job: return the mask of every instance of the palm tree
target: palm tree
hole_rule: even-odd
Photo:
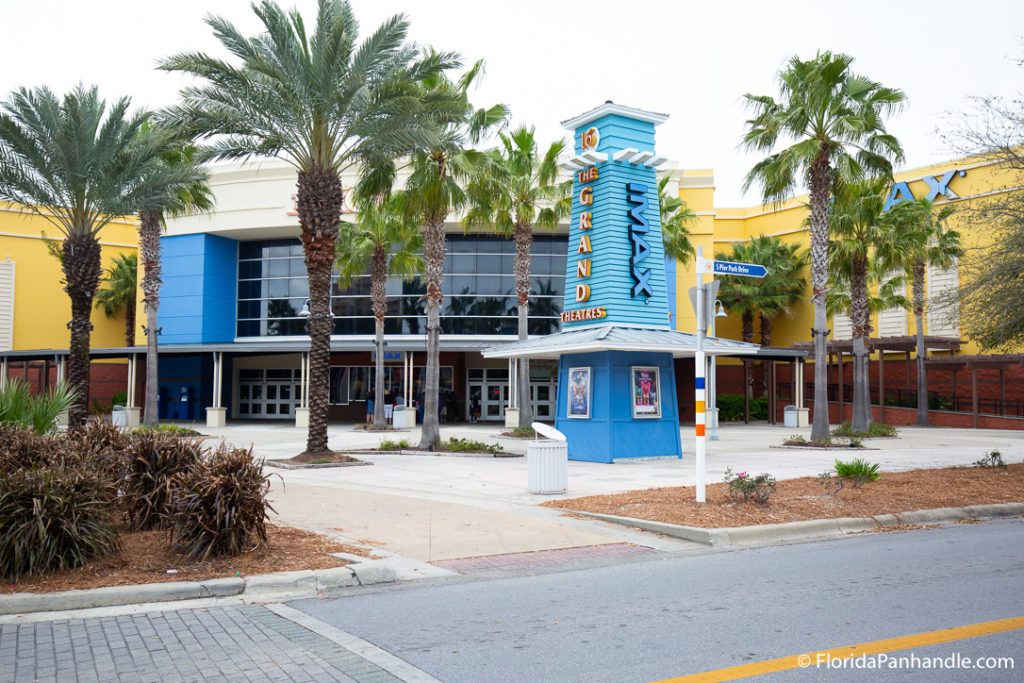
[[[838,301],[848,310],[852,327],[854,400],[851,429],[866,432],[872,421],[867,343],[871,330],[871,312],[877,305],[868,294],[872,280],[880,286],[887,283],[891,290],[894,284],[887,276],[895,263],[900,263],[900,256],[911,236],[892,221],[892,212],[882,211],[889,182],[884,179],[872,179],[864,181],[837,184],[834,200],[829,209],[832,238],[828,247],[831,281],[830,296],[835,310]],[[876,302],[889,297],[882,288],[875,298]]]
[[[254,11],[263,25],[263,32],[247,39],[224,18],[211,17],[206,20],[224,47],[242,63],[238,66],[200,53],[180,54],[164,60],[161,69],[191,73],[202,83],[182,90],[184,103],[170,111],[170,119],[192,132],[211,139],[211,156],[221,159],[244,159],[260,156],[279,156],[293,165],[299,175],[296,204],[309,284],[310,306],[310,364],[308,454],[327,452],[327,415],[329,382],[330,340],[333,324],[330,306],[332,270],[335,259],[343,197],[341,170],[376,156],[395,158],[436,140],[435,130],[426,118],[418,83],[456,65],[454,55],[430,52],[420,60],[414,48],[406,44],[407,22],[400,16],[391,17],[358,46],[358,25],[348,1],[319,0],[315,29],[308,36],[303,18],[296,10],[288,13],[269,0],[254,4]]]
[[[207,183],[207,174],[199,165],[199,149],[185,140],[181,132],[165,125],[154,128],[154,134],[169,136],[169,147],[160,160],[161,166],[168,170],[188,173],[190,179],[168,189],[158,203],[158,208],[140,211],[138,234],[143,266],[143,302],[146,321],[144,328],[147,340],[146,377],[143,416],[143,425],[154,426],[159,422],[158,407],[158,315],[161,281],[161,245],[160,238],[165,222],[165,215],[180,216],[212,209],[214,202],[211,191]]]
[[[520,127],[509,134],[499,133],[500,146],[489,154],[490,162],[484,172],[469,184],[470,207],[464,222],[467,227],[489,227],[501,235],[513,237],[515,245],[514,269],[518,314],[518,339],[528,338],[528,312],[531,287],[530,270],[532,239],[534,226],[552,229],[571,211],[571,179],[559,182],[557,161],[565,146],[564,140],[553,143],[540,155],[533,128]],[[524,358],[519,361],[518,385],[519,389],[519,426],[528,426],[534,421],[530,395],[529,360]]]
[[[98,309],[102,308],[108,318],[116,317],[123,307],[125,314],[125,345],[130,347],[135,345],[135,329],[138,256],[134,253],[115,256],[112,264],[106,271],[105,282],[107,286],[97,291],[95,306]]]
[[[695,250],[692,244],[689,226],[696,222],[697,216],[680,197],[671,197],[665,189],[671,177],[666,176],[658,182],[658,191],[660,215],[660,219],[665,256],[672,258],[684,265],[695,255]]]
[[[925,364],[926,353],[924,337],[925,276],[928,264],[944,269],[952,266],[963,254],[959,232],[945,228],[945,222],[953,212],[953,208],[948,206],[936,211],[933,200],[922,198],[910,203],[900,204],[892,210],[900,224],[899,228],[909,234],[901,254],[904,269],[912,284],[912,307],[915,318],[917,369],[917,426],[929,426],[927,378]]]
[[[761,186],[764,202],[779,202],[791,195],[802,182],[809,188],[811,211],[811,273],[815,323],[812,333],[815,351],[815,409],[813,415],[812,440],[828,438],[826,338],[826,292],[828,280],[827,246],[829,235],[828,205],[835,175],[855,180],[866,175],[891,176],[892,162],[903,160],[902,148],[896,138],[886,133],[883,118],[898,108],[905,98],[901,90],[888,88],[849,71],[854,59],[848,55],[822,52],[806,62],[794,56],[779,74],[780,101],[768,96],[744,95],[754,114],[748,121],[743,141],[744,148],[769,154],[751,169],[744,184],[744,190],[755,184]],[[793,143],[778,151],[774,151],[780,138]]]
[[[69,352],[69,383],[76,396],[69,413],[69,426],[77,430],[86,420],[89,389],[90,317],[102,270],[99,231],[112,220],[129,213],[153,209],[167,189],[190,178],[188,172],[163,168],[158,162],[166,150],[166,141],[143,130],[149,114],[145,112],[129,113],[130,99],[122,98],[109,108],[96,89],[78,85],[60,101],[48,88],[18,89],[4,104],[0,119],[0,199],[15,202],[55,225],[64,235],[62,268],[72,310]]]
[[[440,345],[443,272],[446,247],[445,223],[449,214],[465,205],[466,195],[460,184],[478,172],[485,158],[484,154],[468,147],[479,142],[494,128],[504,123],[508,113],[505,105],[495,105],[488,108],[473,109],[468,100],[468,89],[483,70],[483,63],[479,61],[455,82],[441,75],[424,83],[425,94],[447,106],[436,108],[432,119],[439,133],[437,141],[414,152],[410,160],[412,172],[406,184],[406,197],[409,207],[420,218],[424,238],[423,249],[423,280],[427,317],[427,355],[424,386],[424,411],[420,448],[430,448],[440,442],[439,420]]]
[[[397,193],[389,197],[361,198],[356,226],[344,225],[339,234],[337,267],[339,287],[348,287],[353,278],[370,270],[372,307],[375,320],[375,345],[376,351],[374,424],[379,427],[385,427],[384,394],[384,330],[387,311],[387,285],[389,274],[408,280],[422,269],[422,261],[419,255],[422,243],[416,219],[404,210],[403,197]]]
[[[781,315],[791,316],[795,306],[803,301],[803,292],[806,286],[806,279],[801,273],[807,267],[808,256],[806,251],[800,251],[799,244],[786,244],[776,237],[762,235],[747,243],[733,244],[733,254],[716,254],[717,259],[760,264],[766,266],[767,274],[763,279],[732,276],[722,276],[720,294],[723,305],[730,310],[741,313],[742,333],[744,342],[754,342],[753,320],[756,313],[760,323],[761,346],[771,346],[772,320]]]

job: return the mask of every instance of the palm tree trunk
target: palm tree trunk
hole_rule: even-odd
[[[810,187],[811,222],[811,256],[812,302],[814,306],[814,326],[813,335],[815,364],[814,377],[814,404],[811,439],[817,441],[826,439],[830,436],[827,391],[827,339],[826,334],[827,322],[826,305],[828,270],[827,248],[828,238],[828,218],[827,211],[830,192],[830,177],[829,148],[823,144],[811,168]]]
[[[309,423],[306,452],[313,455],[328,451],[327,421],[330,357],[330,339],[333,328],[333,316],[331,310],[331,284],[343,197],[341,182],[337,172],[329,169],[318,169],[311,171],[299,171],[296,209],[299,217],[309,285],[310,315],[308,320],[310,341],[309,364]]]
[[[125,336],[126,346],[133,347],[135,344],[136,307],[137,303],[134,293],[125,305]]]
[[[371,293],[373,309],[375,320],[375,341],[376,355],[375,370],[374,425],[381,428],[385,427],[384,386],[385,379],[384,362],[384,331],[386,311],[387,253],[385,246],[376,245],[371,258]]]
[[[158,407],[158,324],[159,293],[162,281],[160,276],[162,268],[160,258],[161,245],[160,240],[161,215],[159,211],[141,211],[140,215],[139,238],[143,269],[142,287],[144,308],[146,319],[147,352],[146,357],[146,380],[143,415],[143,425],[154,426],[159,422]]]
[[[532,234],[532,225],[517,223],[514,230],[515,252],[514,267],[517,296],[518,322],[518,338],[524,340],[528,338],[529,295],[531,287],[530,277]],[[529,426],[534,422],[530,390],[530,371],[528,358],[520,358],[518,363],[519,419],[519,427]]]
[[[870,388],[868,364],[867,339],[870,333],[870,316],[868,305],[866,259],[858,257],[853,259],[850,284],[850,314],[853,331],[854,385],[853,410],[851,422],[851,430],[866,432],[872,421]]]
[[[916,327],[917,401],[917,416],[916,425],[921,426],[929,426],[929,402],[925,361],[926,353],[924,338],[924,302],[925,270],[926,266],[924,260],[919,260],[914,263],[912,284],[913,296],[913,305]]]
[[[445,249],[444,216],[432,216],[425,221],[423,255],[426,290],[427,332],[427,356],[423,394],[424,408],[423,424],[421,430],[420,448],[431,448],[440,443],[439,422],[439,359],[440,311],[443,301],[442,286]]]
[[[82,427],[87,419],[90,382],[90,337],[92,326],[90,319],[94,299],[102,273],[100,244],[92,234],[75,234],[64,240],[62,268],[67,283],[65,289],[71,301],[72,317],[70,328],[69,361],[68,366],[70,387],[75,391],[74,401],[69,410],[69,428],[76,430]]]

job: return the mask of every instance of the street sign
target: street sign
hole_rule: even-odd
[[[705,301],[703,311],[704,315],[703,328],[706,330],[710,328],[710,323],[715,311],[715,303],[719,289],[721,285],[721,280],[714,280],[704,284]],[[692,287],[688,289],[689,296],[695,313],[698,308],[697,298],[698,294],[698,287]]]
[[[767,274],[767,269],[763,265],[705,259],[702,264],[704,273],[712,273],[722,275],[732,275],[762,278]]]

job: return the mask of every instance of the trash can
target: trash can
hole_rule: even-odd
[[[788,428],[798,428],[798,410],[796,406],[789,405],[784,408],[784,426]]]
[[[112,407],[111,420],[112,425],[118,427],[127,427],[127,414],[124,406],[116,405]]]
[[[531,441],[527,447],[528,487],[529,492],[535,494],[556,494],[565,493],[567,489],[568,464],[567,443],[562,441],[544,439]]]
[[[392,419],[392,426],[397,429],[403,429],[407,428],[407,413],[405,405],[396,405],[393,410]]]

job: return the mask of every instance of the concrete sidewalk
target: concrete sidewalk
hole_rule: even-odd
[[[693,549],[692,544],[601,522],[566,516],[537,504],[546,500],[665,486],[692,485],[695,481],[692,428],[683,427],[684,458],[622,461],[610,464],[569,461],[569,492],[561,497],[528,494],[526,458],[372,455],[373,466],[277,471],[273,486],[273,503],[281,521],[363,543],[420,562],[627,542],[670,551]],[[996,448],[1009,463],[1024,460],[1024,432],[935,428],[902,428],[898,439],[867,440],[868,451],[837,451],[777,448],[788,435],[810,431],[764,425],[728,426],[721,428],[721,441],[708,443],[708,482],[720,481],[724,470],[767,472],[780,479],[813,476],[830,468],[836,457],[862,457],[881,463],[883,472],[969,464]],[[305,431],[287,426],[235,423],[222,429],[197,428],[239,446],[252,446],[256,454],[269,458],[287,458],[305,449]],[[329,428],[329,445],[338,450],[372,447],[385,438],[418,442],[419,429],[381,434],[354,431],[351,425],[339,425]],[[499,444],[507,451],[525,453],[528,441],[502,438],[499,425],[476,424],[442,427],[442,438],[458,437]]]

